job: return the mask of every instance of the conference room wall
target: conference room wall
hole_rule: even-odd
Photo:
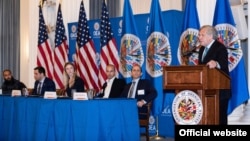
[[[21,4],[20,19],[21,19],[20,24],[21,51],[20,60],[20,80],[24,82],[28,87],[33,87],[34,82],[33,73],[33,69],[36,65],[36,61],[38,38],[38,8],[39,0],[22,0]],[[213,17],[215,5],[216,0],[197,0],[197,9],[200,21],[200,26],[207,24],[212,24]],[[64,23],[66,28],[68,22],[74,22],[78,20],[79,7],[81,0],[63,0],[61,4],[62,4],[62,11]],[[131,4],[134,14],[148,13],[150,10],[150,6],[151,0],[143,0],[143,4],[140,0],[130,0]],[[56,6],[52,6],[44,8],[44,16],[46,24],[55,25],[56,16],[59,0],[51,0],[56,2]],[[162,10],[166,10],[175,9],[179,10],[183,8],[182,0],[160,0],[160,5],[161,3]],[[88,17],[89,6],[89,0],[84,0],[85,9]],[[122,1],[120,9],[123,10],[123,3]],[[67,27],[66,31],[67,33]]]

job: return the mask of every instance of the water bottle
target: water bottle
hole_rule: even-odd
[[[22,91],[23,96],[27,97],[29,94],[28,89],[27,88],[23,88]]]
[[[95,90],[93,89],[89,89],[87,92],[88,99],[93,99],[95,92]]]

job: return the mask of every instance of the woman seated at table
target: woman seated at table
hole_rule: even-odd
[[[69,62],[67,62],[64,67],[64,83],[65,91],[65,95],[69,97],[72,97],[74,92],[84,92],[84,83],[83,79],[78,76],[77,76],[75,67],[73,63]]]

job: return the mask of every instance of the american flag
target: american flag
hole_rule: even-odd
[[[84,5],[82,0],[81,2],[79,15],[77,33],[77,37],[76,42],[77,40],[76,49],[76,61],[77,71],[79,75],[84,81],[85,85],[85,89],[93,89],[97,90],[99,89],[98,84],[98,70],[96,58],[96,51],[94,47],[94,43],[89,33],[89,27],[87,21]]]
[[[65,34],[65,28],[63,23],[63,19],[61,9],[61,4],[59,4],[57,16],[56,28],[55,39],[54,59],[54,80],[56,84],[57,88],[62,88],[64,87],[63,82],[63,77],[64,65],[68,60],[68,51],[67,38]]]
[[[100,60],[101,62],[99,72],[99,76],[98,74],[99,80],[99,86],[102,86],[107,78],[107,76],[105,72],[106,68],[106,67],[108,64],[112,64],[115,66],[116,70],[116,75],[118,76],[119,65],[119,61],[118,50],[116,44],[115,38],[113,38],[113,32],[112,34],[111,24],[109,19],[109,15],[105,1],[103,1],[102,7],[101,26],[101,55]]]
[[[47,32],[45,23],[42,11],[42,7],[40,5],[39,8],[39,27],[38,44],[37,61],[37,66],[41,66],[44,67],[47,73],[47,77],[53,79],[53,51],[51,47]]]

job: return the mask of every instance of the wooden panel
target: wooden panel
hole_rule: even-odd
[[[206,90],[204,95],[203,102],[203,107],[204,113],[202,119],[202,124],[209,125],[215,125],[219,124],[219,90]]]
[[[164,76],[164,82],[165,80],[164,87],[166,89],[183,89],[190,88],[190,85],[193,88],[197,88],[201,89],[203,87],[202,84],[202,72],[200,71],[183,71],[179,70],[181,71],[167,71]]]
[[[166,89],[203,89],[204,85],[204,81],[205,82],[203,78],[204,73],[203,66],[166,66],[168,67],[164,67],[163,78],[163,88]]]
[[[230,87],[230,80],[229,76],[225,74],[221,71],[217,69],[210,69],[206,66],[196,65],[198,66],[168,66],[164,67],[163,72],[163,88],[166,89],[171,89],[175,90],[176,95],[179,91],[184,90],[192,90],[198,94],[202,101],[203,107],[203,115],[201,120],[199,124],[206,125],[218,125],[219,123],[219,93],[220,89],[229,89]]]
[[[207,87],[204,88],[208,89],[230,89],[230,81],[231,81],[229,76],[222,71],[218,69],[209,69],[209,71],[207,71],[207,76],[206,74],[208,84]]]
[[[217,69],[210,69],[206,66],[200,65],[196,65],[198,66],[168,66],[164,67],[163,72],[163,88],[166,89],[230,89],[230,80],[229,76],[222,72],[221,70]]]

